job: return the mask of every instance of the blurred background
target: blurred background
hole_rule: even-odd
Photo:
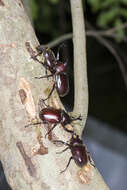
[[[112,190],[125,190],[127,186],[127,151],[126,147],[127,143],[127,129],[126,125],[127,119],[127,47],[127,0],[110,0],[106,1],[100,0],[83,0],[86,31],[87,60],[89,96],[89,110],[87,124],[83,136],[84,141],[105,181]],[[69,72],[70,91],[67,96],[61,99],[68,112],[73,109],[73,102],[74,98],[68,98],[70,97],[74,97],[73,80],[73,55],[72,32],[71,11],[69,1],[65,0],[59,1],[61,0],[22,0],[33,25],[37,36],[41,44],[49,46],[56,54],[60,44],[64,43],[66,46],[61,49],[60,54],[60,59],[64,61],[68,59]],[[3,171],[1,165],[0,182],[0,189],[10,189],[7,184],[4,177]]]

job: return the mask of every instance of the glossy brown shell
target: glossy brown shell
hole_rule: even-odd
[[[71,147],[71,150],[73,158],[76,164],[80,167],[82,167],[87,164],[88,160],[88,158],[86,150],[84,145],[80,144],[79,145],[75,145]]]
[[[45,123],[49,123],[53,124],[56,123],[60,123],[61,119],[61,112],[58,110],[51,107],[47,108],[45,108],[40,111],[39,116],[41,120]]]
[[[59,74],[57,74],[56,77],[56,88],[58,92],[59,96],[63,97],[68,94],[69,90],[69,82],[67,74],[63,73]]]

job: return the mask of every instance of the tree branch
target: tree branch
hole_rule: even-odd
[[[122,61],[120,57],[115,49],[111,43],[112,42],[110,42],[102,36],[114,38],[118,37],[116,35],[111,33],[111,32],[115,32],[118,28],[117,26],[117,28],[113,28],[106,31],[97,31],[94,29],[88,30],[86,31],[86,35],[94,38],[100,43],[107,48],[112,55],[113,55],[117,62],[121,71],[124,81],[126,88],[127,86],[127,79],[126,70]],[[72,39],[73,36],[72,33],[68,33],[70,34],[65,34],[56,39],[49,43],[44,45],[44,46],[49,47],[47,46],[52,47],[56,46],[66,40]],[[123,26],[122,24],[120,28],[123,28],[127,27],[127,23],[126,22]],[[125,38],[124,37],[124,42],[127,42],[127,39]]]
[[[94,29],[92,30],[86,29],[86,35],[89,36],[100,36],[110,38],[116,39],[118,36],[118,35],[114,33],[118,30],[127,28],[127,23],[123,23],[125,24],[122,24],[118,27],[114,27],[110,29],[106,30],[100,31]],[[70,33],[67,33],[69,34],[65,34],[50,42],[46,44],[44,44],[44,46],[49,47],[51,48],[56,46],[61,43],[67,40],[72,39],[72,35],[74,34]],[[124,39],[122,39],[123,42],[127,42],[127,38],[125,36]]]
[[[69,190],[89,190],[91,186],[95,190],[106,190],[107,188],[100,176],[95,168],[88,163],[88,166],[80,169],[73,161],[65,173],[60,174],[60,170],[64,169],[71,155],[69,151],[58,156],[56,152],[61,151],[62,148],[58,147],[52,143],[52,141],[44,137],[46,133],[47,129],[46,125],[31,126],[27,128],[24,126],[30,122],[36,123],[39,119],[38,114],[40,104],[38,103],[40,98],[46,98],[51,88],[53,82],[46,79],[42,80],[35,79],[35,76],[43,75],[45,71],[41,64],[32,60],[30,54],[36,53],[35,48],[38,44],[36,37],[29,20],[24,11],[24,9],[20,1],[10,0],[12,1],[6,1],[0,0],[0,10],[2,17],[0,21],[1,30],[0,41],[0,56],[1,72],[0,85],[1,89],[0,94],[0,146],[0,158],[2,162],[7,180],[12,189],[25,190],[23,189],[32,190],[50,190],[56,189]],[[53,132],[52,137],[53,139],[67,141],[70,139],[71,135],[64,131],[62,127],[58,126]],[[63,108],[56,93],[53,93],[53,95],[49,101],[49,104],[57,108]],[[43,55],[39,58],[43,60]]]
[[[50,42],[46,44],[44,44],[45,47],[49,47],[50,48],[54,47],[63,42],[67,40],[72,39],[72,33],[67,33],[69,34],[65,34]]]
[[[99,42],[108,49],[111,54],[113,55],[117,62],[121,71],[124,81],[126,88],[127,86],[127,79],[126,70],[122,61],[120,57],[115,49],[111,44],[111,42],[110,42],[102,37],[103,36],[97,35],[99,34],[95,32],[97,31],[89,33],[89,36],[95,37],[97,40]],[[94,30],[93,27],[87,22],[88,27],[92,29],[91,30],[95,31]],[[111,32],[115,31],[115,27],[113,30],[113,28],[109,30],[110,32],[113,31]],[[125,27],[127,26],[126,23],[124,26],[120,26],[122,27],[120,28]]]
[[[79,130],[79,124],[75,130],[81,135],[81,128],[83,129],[85,124],[87,115],[88,107],[88,95],[87,76],[87,70],[86,51],[86,47],[85,30],[84,23],[83,10],[82,1],[80,0],[70,0],[71,5],[72,17],[73,34],[74,54],[74,79],[75,93],[74,112],[75,113],[79,113],[83,116],[82,127],[81,125]],[[108,188],[104,182],[102,178],[101,180],[99,173],[97,171],[94,177],[95,179],[95,184],[93,180],[89,185],[90,190],[91,189],[98,190],[108,189]],[[91,169],[94,171],[94,168]]]
[[[110,37],[110,34],[114,33],[119,30],[122,29],[123,29],[127,28],[127,22],[124,23],[116,27],[111,28],[107,30],[97,32],[99,33],[97,34],[103,35],[107,35],[108,36],[109,35]]]
[[[83,10],[81,0],[74,0],[76,1],[70,0],[71,4],[72,18],[73,34],[74,52],[74,84],[75,88],[74,97],[74,113],[79,113],[81,114],[83,118],[82,123],[82,130],[84,128],[87,116],[88,108],[88,93],[87,76],[86,57],[86,49],[85,30],[84,23]],[[77,131],[79,128],[80,127],[77,127]]]

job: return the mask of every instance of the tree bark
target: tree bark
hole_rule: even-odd
[[[41,97],[45,98],[49,92],[53,83],[51,80],[44,79],[42,80],[38,80],[34,78],[35,76],[44,75],[45,71],[42,65],[31,59],[30,55],[35,52],[31,51],[39,44],[29,20],[25,13],[23,6],[19,0],[0,0],[0,6],[1,17],[0,24],[0,29],[1,33],[0,38],[0,57],[1,71],[0,88],[1,86],[0,97],[1,100],[0,105],[0,158],[2,162],[7,180],[11,188],[16,190],[37,190],[56,189],[66,190],[64,189],[73,190],[87,190],[91,189],[104,190],[108,189],[97,170],[97,169],[92,166],[88,162],[88,166],[81,169],[72,161],[66,172],[60,174],[60,171],[64,169],[70,156],[70,151],[60,154],[55,154],[64,148],[54,145],[50,139],[44,137],[47,130],[45,125],[36,125],[25,128],[28,123],[38,121],[38,111],[40,107],[38,103]],[[52,138],[66,141],[70,139],[71,135],[64,131],[61,126],[57,126],[53,131]],[[58,108],[62,107],[57,94],[53,92],[53,95],[48,103],[52,106]]]
[[[31,4],[31,0],[22,0],[23,5],[25,9],[25,11],[27,14],[32,24],[32,15]]]

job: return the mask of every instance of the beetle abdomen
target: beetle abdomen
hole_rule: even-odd
[[[68,94],[69,90],[69,82],[67,74],[61,73],[62,74],[57,74],[56,77],[56,83],[57,83],[56,87],[58,92],[61,97],[63,97]]]
[[[72,155],[75,162],[79,167],[82,167],[87,164],[88,160],[87,154],[86,151],[85,146],[81,145],[77,145],[73,146],[73,148],[71,148]]]
[[[51,123],[51,124],[55,123],[59,123],[61,120],[61,115],[59,111],[60,110],[57,110],[53,108],[45,108],[41,110],[39,116],[42,121]]]

